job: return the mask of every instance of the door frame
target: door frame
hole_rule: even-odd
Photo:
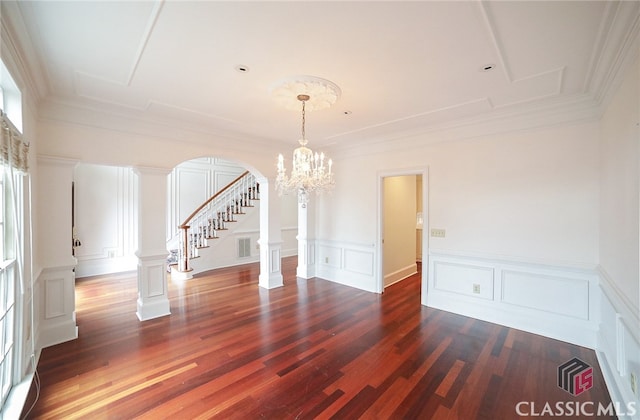
[[[429,174],[428,167],[419,167],[384,171],[378,172],[377,189],[377,224],[376,247],[376,257],[378,262],[376,280],[376,291],[383,294],[384,288],[383,251],[384,213],[384,178],[389,177],[413,175],[422,175],[422,210],[423,214],[422,245],[422,264],[421,287],[421,304],[426,305],[429,260],[428,259],[429,252],[428,245],[429,220],[428,213],[428,196]]]

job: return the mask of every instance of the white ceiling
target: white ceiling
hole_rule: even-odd
[[[358,144],[477,119],[587,103],[597,105],[617,64],[625,36],[638,24],[638,2],[561,1],[331,2],[165,1],[38,1],[18,2],[16,8],[26,29],[19,39],[22,48],[31,49],[31,67],[39,71],[41,100],[63,102],[149,119],[164,118],[222,133],[295,143],[299,136],[300,114],[279,107],[270,95],[270,89],[281,80],[296,75],[311,75],[331,80],[341,88],[342,96],[331,109],[307,113],[307,133],[311,147]],[[248,66],[249,72],[236,71],[237,65]],[[495,66],[491,71],[481,71],[486,64]]]

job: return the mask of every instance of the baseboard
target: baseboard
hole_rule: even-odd
[[[387,287],[393,284],[403,280],[417,273],[417,265],[414,261],[414,263],[388,274],[384,275],[384,287]]]
[[[78,338],[78,328],[75,321],[75,316],[73,319],[54,324],[41,325],[38,335],[38,348],[44,348],[56,345],[64,342],[73,340]]]

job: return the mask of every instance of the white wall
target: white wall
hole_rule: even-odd
[[[640,113],[638,104],[640,92],[638,85],[638,62],[619,89],[602,120],[602,130],[600,148],[601,179],[600,184],[601,197],[600,202],[600,246],[599,255],[600,267],[609,275],[621,294],[628,300],[628,304],[638,313],[640,306],[639,244],[638,240],[639,226],[638,222],[639,206],[639,133],[638,120]]]
[[[181,232],[178,227],[200,205],[218,191],[234,180],[246,170],[233,162],[213,157],[207,157],[187,161],[180,164],[173,169],[169,177],[169,214],[167,230],[169,241]],[[258,223],[253,226],[257,229]]]
[[[403,148],[380,155],[365,155],[336,161],[336,187],[332,194],[321,197],[318,234],[323,238],[367,244],[376,243],[377,177],[378,172],[417,167],[429,167],[429,221],[432,228],[446,228],[446,238],[431,238],[430,247],[443,251],[480,253],[484,255],[503,256],[553,264],[566,264],[593,267],[597,262],[598,188],[598,122],[578,124],[526,132],[516,132],[466,140],[438,143],[421,147]],[[425,137],[423,143],[433,142],[433,138]]]
[[[75,237],[81,242],[81,246],[75,248],[75,256],[79,262],[76,268],[76,277],[82,277],[117,272],[137,270],[137,258],[135,254],[137,247],[137,210],[136,177],[131,168],[78,163],[75,168],[73,174],[75,197]]]
[[[572,125],[525,132],[516,132],[453,142],[445,142],[409,149],[403,148],[380,155],[365,155],[336,162],[336,187],[332,194],[321,197],[318,238],[370,245],[376,242],[377,172],[414,167],[429,167],[429,227],[446,229],[446,238],[429,238],[431,249],[446,252],[463,252],[549,264],[567,265],[593,268],[597,262],[598,236],[598,128],[597,121]]]
[[[428,227],[447,230],[444,238],[429,237],[428,283],[423,284],[423,303],[436,307],[593,347],[595,343],[597,297],[598,225],[599,181],[598,158],[599,123],[595,121],[524,131],[518,131],[455,141],[439,142],[435,135],[410,140],[383,154],[365,154],[336,161],[336,190],[320,202],[317,241],[331,250],[331,254],[341,258],[339,266],[330,266],[321,255],[318,270],[325,278],[375,292],[379,274],[370,265],[376,266],[377,221],[377,181],[379,174],[413,168],[428,168]],[[479,293],[474,293],[474,285],[480,285]]]
[[[640,263],[639,259],[640,177],[640,128],[640,60],[636,59],[635,64],[629,71],[610,104],[602,120],[600,148],[600,226],[599,271],[601,287],[601,313],[597,349],[602,369],[606,376],[612,398],[623,401],[636,401],[636,407],[640,407],[640,390],[633,395],[631,389],[631,373],[635,376],[640,387]]]

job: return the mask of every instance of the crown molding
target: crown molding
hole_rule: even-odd
[[[496,108],[479,116],[436,124],[409,131],[397,131],[385,136],[372,137],[363,131],[357,138],[353,138],[341,145],[335,144],[329,150],[335,160],[345,157],[358,156],[365,154],[382,153],[403,148],[418,147],[438,142],[467,139],[502,133],[563,125],[587,121],[596,121],[601,118],[617,89],[631,66],[640,53],[640,2],[612,2],[607,4],[591,60],[592,65],[585,81],[585,93],[567,98],[560,97],[544,98],[540,101],[518,104],[505,109]]]
[[[637,56],[640,44],[640,2],[633,1],[629,2],[623,1],[619,2],[608,2],[606,10],[592,56],[592,65],[589,73],[585,81],[585,91],[593,96],[597,104],[603,112],[625,74],[626,70]]]
[[[116,107],[107,108],[100,106],[95,106],[88,101],[84,102],[79,101],[48,98],[42,102],[38,121],[90,128],[103,131],[111,131],[136,136],[169,140],[187,144],[208,145],[208,146],[224,144],[226,150],[242,153],[254,153],[259,150],[272,152],[275,148],[284,147],[290,147],[290,143],[275,141],[271,139],[261,138],[236,132],[219,130],[212,126],[205,123],[188,123],[177,118],[148,116],[130,109],[123,110]]]
[[[388,152],[394,150],[420,147],[437,143],[470,139],[512,132],[523,131],[565,125],[588,121],[597,121],[602,114],[600,109],[589,95],[577,95],[570,98],[557,98],[552,101],[546,101],[542,104],[529,104],[514,110],[493,111],[474,117],[431,126],[409,131],[397,132],[390,136],[362,139],[355,141],[345,142],[343,146],[337,144],[329,149],[334,160],[341,158]]]
[[[1,27],[2,55],[3,61],[13,70],[12,74],[21,89],[27,88],[23,93],[30,97],[35,106],[49,94],[49,85],[47,71],[35,51],[25,24],[18,2],[0,2],[1,11],[0,16]],[[11,61],[7,63],[6,59]]]

